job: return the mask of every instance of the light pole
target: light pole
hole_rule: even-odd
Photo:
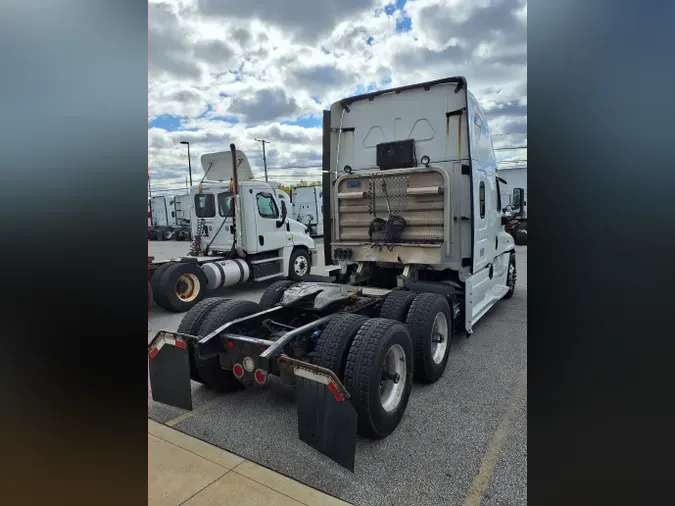
[[[267,170],[265,147],[266,142],[268,145],[270,142],[266,140],[262,139],[257,139],[257,138],[254,140],[262,143],[263,159],[265,175],[265,181],[268,181]]]
[[[187,145],[188,155],[189,172],[190,188],[192,185],[191,164],[190,153],[190,143],[186,141],[180,141],[180,145],[181,144]]]

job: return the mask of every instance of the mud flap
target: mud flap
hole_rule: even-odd
[[[299,439],[325,455],[340,465],[353,472],[355,463],[357,424],[357,414],[350,401],[349,393],[332,371],[283,356],[279,360],[293,364],[296,381],[296,396]]]
[[[189,356],[185,339],[193,336],[160,331],[151,342],[148,347],[149,355],[149,370],[152,399],[156,402],[192,411],[192,405]]]

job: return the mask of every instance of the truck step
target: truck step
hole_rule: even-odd
[[[275,257],[273,258],[268,258],[259,260],[255,260],[248,262],[252,265],[257,265],[271,262],[278,261],[284,259],[281,257]]]
[[[271,279],[284,276],[286,274],[284,273],[277,273],[275,274],[274,274],[257,278],[254,278],[254,281],[257,282],[265,281]]]

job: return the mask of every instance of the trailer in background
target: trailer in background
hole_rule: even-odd
[[[527,245],[527,167],[520,167],[518,168],[499,168],[499,176],[503,179],[504,183],[501,187],[501,200],[504,211],[511,214],[513,218],[511,226],[506,228],[513,236],[516,244],[521,245]]]
[[[152,240],[182,240],[187,241],[191,239],[190,226],[190,219],[191,199],[190,195],[177,195],[175,196],[156,196],[151,198],[149,203],[150,207],[149,212],[150,221],[149,225],[148,238]]]
[[[292,218],[305,225],[309,228],[311,237],[319,236],[323,236],[323,191],[321,187],[316,186],[314,187],[297,187],[292,189]]]

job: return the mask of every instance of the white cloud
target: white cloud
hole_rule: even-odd
[[[526,0],[410,0],[406,2],[385,0],[249,0],[240,3],[215,0],[150,0],[149,162],[154,187],[182,186],[187,172],[186,148],[178,142],[185,139],[191,143],[193,176],[201,173],[199,158],[202,153],[228,149],[231,141],[248,153],[257,176],[263,175],[261,149],[255,138],[268,138],[268,166],[273,177],[289,183],[304,177],[319,179],[321,151],[320,112],[334,101],[369,88],[391,87],[454,75],[463,75],[486,110],[492,131],[501,135],[495,138],[495,146],[524,145],[527,127]],[[397,31],[397,26],[409,26],[409,30]],[[404,3],[403,11],[391,9]]]

